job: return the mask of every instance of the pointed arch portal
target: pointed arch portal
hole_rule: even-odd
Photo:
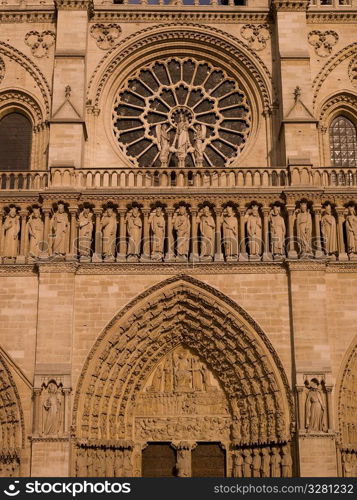
[[[180,276],[166,280],[140,295],[113,318],[97,340],[84,366],[78,386],[74,404],[74,411],[73,474],[80,476],[120,476],[141,475],[143,450],[152,444],[166,443],[175,450],[177,460],[172,475],[192,475],[191,455],[194,449],[206,443],[217,443],[225,451],[227,475],[270,475],[283,473],[283,461],[290,462],[290,448],[293,408],[291,394],[283,368],[273,348],[259,326],[234,302],[213,288],[191,277]],[[269,467],[264,473],[261,465],[266,454],[278,464],[278,468]],[[207,456],[207,449],[219,457],[212,445],[195,451],[195,456]]]

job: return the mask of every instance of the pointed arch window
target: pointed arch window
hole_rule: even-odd
[[[332,122],[329,129],[330,141],[330,153],[331,165],[337,167],[357,167],[357,137],[356,128],[350,120],[344,116],[337,116]]]
[[[17,171],[28,170],[30,167],[32,130],[32,125],[30,120],[23,114],[19,112],[12,112],[7,114],[0,119],[0,169],[8,171]]]

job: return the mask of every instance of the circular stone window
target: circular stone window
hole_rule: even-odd
[[[251,114],[247,98],[237,82],[226,74],[223,70],[208,63],[190,58],[172,58],[158,61],[141,69],[122,86],[115,101],[113,116],[113,130],[119,145],[127,156],[139,167],[223,167],[238,155],[245,145],[251,128]]]

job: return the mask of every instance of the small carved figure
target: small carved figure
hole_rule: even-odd
[[[68,215],[65,211],[64,203],[58,203],[57,211],[54,214],[51,221],[51,232],[53,240],[52,250],[54,255],[64,256],[67,252],[68,241],[68,237],[69,221]]]
[[[300,246],[301,251],[301,255],[310,255],[312,252],[311,246],[312,224],[312,218],[306,202],[301,202],[300,207],[296,212],[297,234],[298,238],[298,242]]]
[[[149,222],[152,232],[152,236],[151,257],[155,260],[159,260],[163,258],[164,249],[165,231],[165,220],[162,209],[159,205],[150,215]]]
[[[192,358],[192,366],[193,382],[193,386],[194,390],[201,391],[205,390],[204,389],[204,382],[203,373],[202,366],[203,368],[201,361],[197,358],[193,357],[195,358]]]
[[[154,374],[150,388],[150,391],[157,392],[161,392],[162,387],[163,373],[163,369],[161,365],[159,365],[156,369]]]
[[[3,228],[4,234],[4,242],[3,253],[4,257],[9,258],[13,258],[18,255],[19,247],[19,239],[20,227],[19,216],[17,213],[17,209],[13,205],[10,209],[8,214],[5,219]]]
[[[188,213],[186,207],[182,204],[175,212],[173,218],[173,222],[174,228],[176,232],[176,252],[178,258],[187,258],[189,251],[190,229],[191,227]]]
[[[184,113],[180,113],[178,122],[177,127],[176,137],[175,139],[177,155],[179,163],[178,166],[180,168],[185,168],[185,161],[188,153],[188,149],[191,147],[188,130],[189,126],[188,120]]]
[[[137,259],[140,257],[141,249],[142,227],[142,221],[140,211],[138,207],[134,206],[128,213],[126,217],[126,221],[128,237],[127,257],[133,259]]]
[[[236,258],[238,254],[238,221],[232,206],[228,205],[223,213],[223,221],[222,225],[223,229],[223,240],[224,252],[226,260],[232,260]]]
[[[282,470],[282,477],[291,477],[292,475],[292,460],[291,456],[290,445],[286,445],[282,447],[282,454],[283,452],[281,464]]]
[[[243,449],[244,460],[243,469],[243,473],[244,477],[251,477],[252,475],[252,461],[251,450],[249,449],[245,449],[244,451]]]
[[[354,476],[353,471],[353,466],[351,462],[351,455],[348,453],[343,453],[342,456],[343,476],[344,477],[352,477]]]
[[[186,391],[192,389],[192,373],[188,358],[187,358],[183,352],[179,352],[175,360],[175,387],[176,391]]]
[[[332,208],[330,204],[326,204],[324,214],[321,220],[321,231],[323,239],[323,247],[326,255],[331,255],[337,253],[337,241],[336,220],[332,212]]]
[[[256,448],[253,449],[253,454],[252,467],[253,477],[260,477],[261,463],[261,459],[260,450]]]
[[[215,227],[215,222],[210,210],[209,206],[205,205],[199,213],[199,226],[201,234],[201,246],[200,257],[203,259],[213,259],[214,251]]]
[[[117,222],[117,218],[115,213],[113,207],[109,206],[106,210],[101,220],[102,238],[102,251],[105,259],[110,260],[114,260],[116,242]]]
[[[324,431],[324,418],[325,406],[322,393],[319,387],[319,383],[316,379],[312,379],[309,384],[309,391],[307,395],[305,406],[306,429],[310,432],[313,431],[321,432]]]
[[[271,477],[281,477],[281,458],[279,450],[280,449],[276,447],[272,447],[271,449],[272,453],[271,458]]]
[[[204,166],[203,165],[205,146],[204,142],[206,138],[206,127],[205,125],[197,124],[195,128],[194,137],[194,154],[196,166],[197,168],[201,168]]]
[[[233,465],[232,476],[235,477],[243,477],[243,465],[244,461],[243,459],[242,452],[239,450],[235,450],[232,457]]]
[[[90,257],[91,246],[92,242],[93,224],[93,215],[88,207],[84,207],[81,213],[80,213],[78,222],[79,228],[79,253],[81,257]]]
[[[158,124],[156,127],[156,134],[158,141],[158,147],[160,154],[159,156],[161,164],[161,167],[166,168],[168,167],[168,164],[170,152],[170,135],[168,130],[168,126],[165,122],[164,124]]]
[[[262,450],[261,470],[261,477],[270,477],[270,449],[266,447],[265,446]]]
[[[247,229],[249,240],[249,251],[251,256],[258,256],[261,254],[262,232],[262,225],[261,218],[259,212],[259,208],[257,204],[253,204],[251,208],[248,212],[247,225]]]
[[[178,448],[177,451],[177,460],[176,464],[177,476],[180,477],[191,477],[191,451],[187,449],[182,448]]]
[[[56,382],[51,382],[48,384],[47,391],[48,395],[43,405],[45,411],[44,426],[44,434],[48,435],[51,434],[56,434],[59,432],[61,424],[61,397],[58,392],[58,388]]]
[[[34,258],[38,257],[42,251],[41,246],[43,242],[43,235],[44,225],[41,216],[41,212],[39,207],[33,207],[33,211],[29,218],[27,225],[27,231],[29,239],[29,255]]]
[[[286,230],[285,225],[285,221],[281,215],[281,211],[280,206],[276,205],[275,204],[269,215],[271,238],[271,251],[273,255],[280,256],[284,255],[284,245]]]
[[[357,253],[357,218],[355,208],[353,205],[348,206],[348,210],[346,218],[346,222],[347,244],[347,250],[349,254],[353,254]]]

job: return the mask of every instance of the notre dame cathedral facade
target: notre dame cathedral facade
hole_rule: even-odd
[[[15,0],[7,0],[0,4],[0,475],[104,477],[144,476],[221,477],[357,476],[357,0]]]

